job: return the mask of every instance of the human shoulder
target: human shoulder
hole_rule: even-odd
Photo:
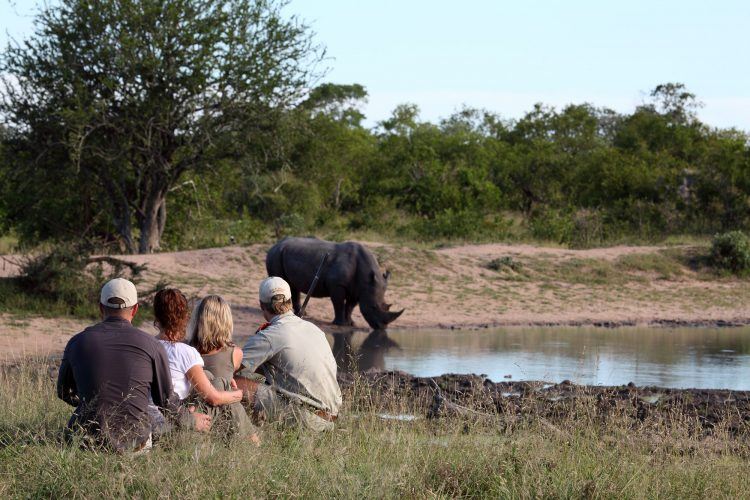
[[[198,351],[194,347],[182,342],[171,342],[162,340],[161,343],[165,345],[171,358],[181,366],[188,369],[196,365],[204,366],[204,362],[202,357]]]

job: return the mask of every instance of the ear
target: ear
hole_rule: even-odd
[[[131,320],[135,317],[137,313],[139,308],[139,304],[137,302],[133,307],[132,311]]]
[[[383,277],[386,282],[388,281],[391,275],[391,272],[388,270],[387,269],[385,273],[383,273]]]

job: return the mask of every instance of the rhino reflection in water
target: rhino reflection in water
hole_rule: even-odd
[[[353,331],[333,334],[334,342],[332,349],[338,368],[343,372],[367,371],[372,369],[380,371],[385,369],[384,355],[392,348],[399,348],[398,344],[388,336],[386,330],[373,330],[367,337],[356,351],[352,345]]]
[[[309,290],[315,275],[315,271],[325,254],[329,256],[321,272],[320,280],[312,294],[313,297],[330,297],[335,311],[334,325],[352,326],[352,310],[358,303],[363,316],[373,330],[384,329],[404,312],[390,312],[390,304],[385,303],[385,295],[389,274],[381,271],[373,254],[362,245],[356,242],[334,243],[313,238],[293,238],[289,237],[277,242],[268,252],[266,259],[266,267],[269,276],[279,276],[290,284],[295,314],[300,310],[300,294]]]

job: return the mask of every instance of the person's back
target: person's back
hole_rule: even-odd
[[[103,286],[100,306],[105,319],[71,338],[65,349],[58,378],[57,396],[76,408],[68,424],[69,429],[81,428],[99,443],[118,451],[132,451],[142,449],[150,443],[151,421],[148,411],[149,397],[172,418],[179,413],[184,417],[186,412],[179,407],[177,397],[173,392],[168,363],[165,350],[155,338],[132,326],[131,322],[138,309],[135,287],[127,280],[115,279]],[[109,306],[109,304],[121,305],[119,309]]]
[[[164,353],[159,344],[154,338],[132,326],[129,322],[120,318],[110,317],[100,323],[90,327],[71,339],[65,351],[63,364],[68,364],[80,402],[68,425],[78,424],[91,433],[101,433],[104,442],[116,449],[123,449],[145,441],[150,431],[150,422],[147,415],[147,408],[153,384],[161,382],[154,377],[157,360],[165,364]],[[168,377],[154,392],[163,393],[167,391],[171,392],[171,387],[163,387],[169,381]],[[62,376],[59,384],[65,383]],[[155,398],[162,402],[158,394]]]
[[[207,354],[202,354],[205,370],[211,373],[214,379],[220,378],[228,381],[232,380],[235,369],[234,360],[234,346],[230,345],[220,349],[213,353]]]
[[[302,397],[304,401],[333,415],[337,415],[341,404],[341,393],[336,379],[337,367],[329,344],[324,333],[315,325],[296,316],[291,311],[275,317],[267,327],[249,338],[243,350],[246,355],[244,362],[249,365],[262,366],[267,379],[277,388]],[[264,351],[269,354],[265,360],[256,356]]]

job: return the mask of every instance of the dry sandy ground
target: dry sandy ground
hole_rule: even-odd
[[[392,328],[479,328],[491,326],[622,324],[750,322],[745,305],[750,296],[750,284],[745,280],[707,278],[685,267],[669,275],[646,269],[623,271],[612,266],[626,257],[655,255],[665,250],[659,247],[619,247],[585,250],[573,250],[521,245],[471,245],[433,250],[377,244],[370,244],[382,265],[393,273],[386,299],[397,309],[406,308],[405,312]],[[267,244],[247,247],[230,247],[140,256],[120,256],[125,259],[148,264],[143,288],[163,280],[194,297],[215,293],[226,297],[233,306],[236,337],[241,338],[251,334],[262,320],[257,304],[257,286],[266,275],[264,261]],[[70,319],[30,318],[0,314],[0,358],[13,358],[28,354],[59,353],[69,337],[85,326],[85,321]],[[329,331],[335,329],[328,323],[334,315],[328,299],[312,299],[308,308],[308,316]],[[522,265],[522,272],[489,270],[486,266],[490,260],[507,256]],[[14,257],[7,257],[0,266],[0,276],[11,276],[18,271],[10,262]],[[363,329],[367,326],[358,310],[353,321]]]

